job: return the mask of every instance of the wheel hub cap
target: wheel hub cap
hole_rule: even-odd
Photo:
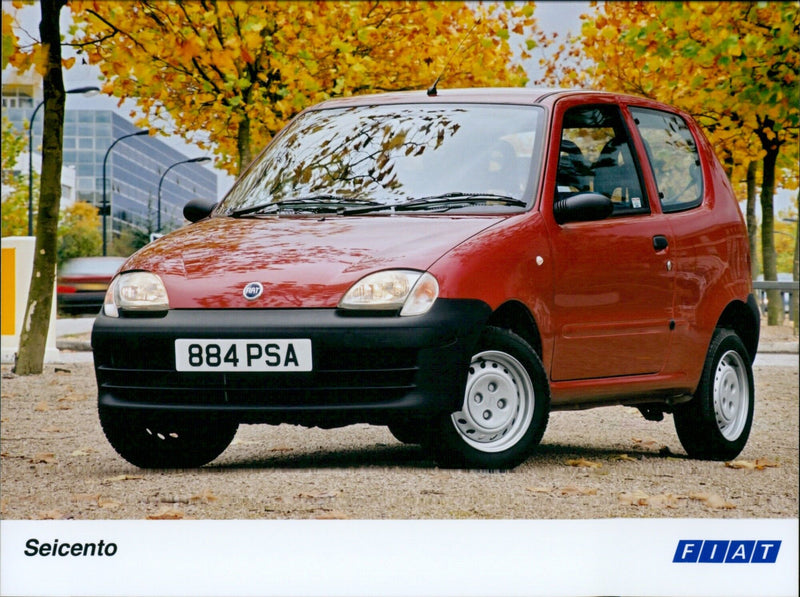
[[[528,429],[532,416],[534,404],[534,392],[529,376],[522,364],[510,355],[496,351],[485,351],[473,357],[470,367],[462,410],[453,414],[452,418],[454,425],[467,443],[483,451],[496,452],[513,446]]]
[[[749,388],[746,377],[744,364],[739,354],[731,350],[721,358],[715,373],[714,384],[714,410],[717,424],[723,436],[730,441],[737,439],[742,432],[744,428],[748,413],[748,398]]]

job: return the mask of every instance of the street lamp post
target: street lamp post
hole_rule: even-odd
[[[198,157],[177,162],[169,166],[164,172],[159,180],[157,198],[157,233],[161,233],[162,226],[161,223],[161,196],[162,184],[168,172],[173,168],[181,164],[192,163],[196,163],[210,161],[211,157]]]
[[[150,134],[148,130],[142,130],[124,135],[114,140],[107,150],[104,156],[102,172],[102,206],[101,210],[102,218],[102,255],[107,256],[107,218],[110,214],[110,207],[106,195],[106,174],[107,160],[110,153],[114,146],[119,142],[130,137]]]
[[[28,236],[33,236],[33,186],[32,165],[33,143],[33,130],[34,120],[39,110],[44,104],[44,99],[35,108],[31,116],[29,124],[29,149],[28,153],[29,161],[28,212]],[[101,90],[95,86],[88,86],[71,89],[64,92],[67,94],[83,94],[87,96],[96,94]]]

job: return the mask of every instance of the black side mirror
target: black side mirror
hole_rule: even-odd
[[[190,200],[183,208],[183,214],[185,218],[191,222],[196,222],[209,216],[217,204],[217,202],[206,199],[195,198],[197,199]]]
[[[554,216],[558,224],[577,221],[592,221],[605,219],[612,214],[614,208],[611,199],[599,193],[588,192],[574,195],[556,201],[554,205]]]

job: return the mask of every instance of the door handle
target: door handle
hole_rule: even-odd
[[[666,236],[660,235],[655,235],[652,240],[653,240],[653,244],[654,250],[658,252],[665,250],[668,246],[668,240]]]

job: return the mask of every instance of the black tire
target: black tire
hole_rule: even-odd
[[[213,419],[208,416],[131,412],[101,406],[99,412],[101,425],[108,441],[120,456],[135,466],[142,468],[195,468],[211,462],[225,450],[233,439],[238,427],[238,422],[224,419]]]
[[[754,411],[754,378],[749,354],[738,335],[731,330],[719,328],[713,334],[698,387],[692,400],[675,409],[674,422],[678,436],[688,455],[693,458],[708,460],[730,460],[739,455],[747,442],[751,429]]]
[[[487,469],[493,470],[513,468],[525,460],[542,438],[548,421],[550,405],[549,388],[545,371],[540,359],[528,343],[514,333],[502,328],[488,327],[482,334],[470,364],[462,409],[456,412],[442,415],[435,422],[430,448],[438,465],[446,467]]]

